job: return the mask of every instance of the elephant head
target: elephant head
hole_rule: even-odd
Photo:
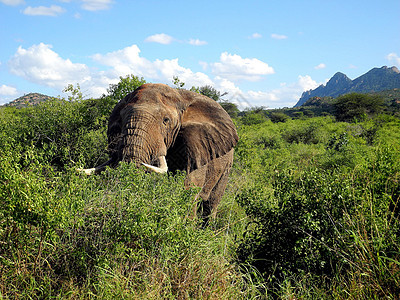
[[[115,167],[119,161],[134,162],[139,166],[143,165],[153,171],[163,173],[169,170],[182,170],[187,172],[187,184],[195,184],[203,189],[199,195],[203,201],[211,203],[205,213],[209,214],[213,204],[210,197],[219,198],[223,195],[215,186],[221,186],[224,191],[226,184],[225,179],[231,167],[233,158],[233,148],[239,139],[234,125],[230,117],[218,103],[207,97],[197,93],[180,89],[174,89],[164,84],[144,84],[120,101],[115,107],[110,116],[107,133],[109,146],[110,160],[97,168],[82,170],[88,174],[102,170],[108,165]]]

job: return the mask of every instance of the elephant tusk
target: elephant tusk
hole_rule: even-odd
[[[89,176],[90,175],[94,174],[96,172],[96,168],[84,169],[81,168],[77,169],[78,172],[83,173]]]
[[[148,164],[142,163],[145,167],[157,173],[166,173],[168,170],[167,161],[166,163],[166,158],[165,156],[161,156],[158,158],[160,163],[160,167],[156,167]]]
[[[76,169],[78,172],[83,173],[87,175],[91,175],[93,174],[102,172],[108,166],[112,163],[112,160],[109,160],[101,165],[94,168],[84,169],[82,168]]]

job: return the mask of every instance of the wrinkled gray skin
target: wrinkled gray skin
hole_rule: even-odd
[[[238,140],[236,129],[231,119],[221,106],[213,100],[203,95],[185,90],[177,90],[162,84],[144,84],[132,93],[128,95],[116,105],[110,117],[107,134],[109,144],[110,160],[97,168],[80,170],[88,174],[102,171],[107,165],[115,167],[119,161],[134,162],[139,166],[143,165],[150,170],[161,173],[178,170],[187,171],[187,176],[185,182],[186,187],[193,185],[202,188],[198,195],[202,200],[202,205],[198,208],[206,224],[210,215],[214,217],[218,205],[227,185],[228,177],[233,161],[233,148]]]

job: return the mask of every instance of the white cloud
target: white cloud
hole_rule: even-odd
[[[181,65],[178,59],[157,59],[152,61],[142,56],[139,47],[135,45],[104,54],[95,54],[91,58],[100,65],[100,70],[91,69],[84,64],[76,63],[61,57],[47,45],[43,43],[31,46],[27,49],[20,47],[8,63],[10,72],[27,80],[44,86],[51,87],[60,91],[70,83],[74,84],[79,83],[82,90],[89,97],[98,97],[105,93],[110,84],[119,83],[119,77],[131,74],[142,77],[151,82],[160,82],[172,85],[173,76],[178,76],[182,82],[186,83],[185,87],[211,85],[221,92],[229,92],[224,98],[237,104],[242,109],[246,107],[257,106],[275,107],[292,106],[297,102],[303,91],[317,87],[319,84],[307,75],[298,77],[298,81],[291,84],[283,84],[280,88],[273,90],[253,91],[242,91],[231,78],[241,78],[250,79],[273,73],[273,69],[263,62],[256,59],[241,58],[240,56],[222,53],[219,63],[202,63],[206,66],[210,66],[212,70],[224,71],[217,74],[212,78],[201,72],[195,72]],[[6,86],[0,86],[0,93],[17,93],[16,89]]]
[[[208,44],[207,43],[206,41],[202,41],[198,39],[190,39],[189,42],[189,44],[196,46],[200,46]]]
[[[302,92],[317,88],[320,84],[321,83],[318,83],[314,80],[308,75],[303,76],[299,75],[298,78],[298,85],[301,89],[301,93]]]
[[[187,68],[181,66],[178,59],[170,59],[152,61],[140,56],[140,49],[136,44],[123,49],[108,53],[104,55],[100,54],[93,55],[93,59],[99,63],[113,68],[104,74],[109,78],[119,78],[119,76],[123,76],[131,74],[150,80],[167,83],[171,83],[174,76],[178,76],[181,81],[186,83],[186,86],[191,87],[192,85],[197,86],[212,84],[211,79],[206,74],[199,72],[194,72]]]
[[[61,7],[56,5],[52,5],[49,7],[42,6],[34,7],[28,6],[28,7],[24,9],[23,13],[26,15],[35,16],[56,16],[66,11]]]
[[[262,35],[258,33],[254,33],[250,36],[248,37],[251,39],[258,39],[262,38]]]
[[[204,71],[206,71],[208,68],[208,63],[203,61],[199,61],[199,65],[201,66]]]
[[[0,86],[0,95],[9,96],[14,96],[18,94],[18,92],[16,88],[9,86],[3,84],[3,85]]]
[[[281,40],[289,38],[285,35],[277,34],[273,33],[275,34],[271,34],[271,38]]]
[[[113,77],[123,76],[121,75],[133,74],[137,76],[152,77],[157,74],[152,70],[151,66],[151,62],[145,58],[140,57],[140,51],[139,46],[133,45],[123,49],[112,52],[105,54],[96,54],[92,56],[95,61],[99,63],[112,68],[108,73]]]
[[[233,55],[225,52],[220,55],[220,62],[214,63],[211,64],[213,73],[221,77],[234,81],[246,80],[251,81],[256,81],[260,80],[262,75],[274,74],[274,69],[266,63],[255,58],[243,58],[240,56],[235,54]]]
[[[395,53],[391,53],[387,55],[386,58],[388,61],[398,67],[400,67],[400,57]]]
[[[264,106],[270,108],[274,108],[293,107],[297,103],[303,92],[318,87],[320,84],[315,81],[308,75],[303,76],[299,75],[297,82],[291,83],[290,84],[282,83],[278,89],[274,89],[270,91],[249,91],[242,94],[242,103],[248,103],[247,107],[256,106]]]
[[[153,42],[162,44],[166,45],[172,43],[174,40],[174,38],[166,34],[162,33],[161,34],[157,34],[150,36],[145,39],[145,42]]]
[[[275,93],[273,92],[253,91],[248,91],[247,93],[251,99],[258,101],[275,101],[279,100],[279,99]]]
[[[326,68],[326,65],[324,63],[320,63],[320,64],[314,67],[314,69],[316,69],[317,70]]]
[[[120,76],[125,76],[131,74],[141,77],[153,82],[160,82],[171,84],[174,76],[178,76],[182,82],[186,82],[186,87],[209,85],[213,85],[213,81],[204,73],[200,72],[193,72],[191,69],[181,66],[178,59],[159,59],[152,61],[140,56],[140,50],[136,44],[110,53],[93,55],[92,59],[101,65],[109,67],[109,69],[100,71],[91,69],[84,64],[75,63],[68,59],[64,59],[51,49],[51,45],[41,43],[38,45],[34,45],[26,49],[19,47],[17,51],[8,63],[10,72],[31,82],[56,89],[60,91],[65,88],[68,84],[74,84],[79,83],[83,91],[92,97],[98,97],[105,93],[109,85],[113,83],[118,83]]]
[[[0,3],[2,3],[6,5],[15,6],[25,4],[25,1],[23,0],[0,0]]]
[[[110,8],[113,1],[111,0],[82,0],[83,4],[82,3],[82,8],[85,10],[91,11],[106,10]]]
[[[10,59],[9,64],[10,72],[27,80],[42,85],[47,86],[61,90],[69,84],[81,83],[90,80],[89,68],[85,64],[73,63],[68,59],[63,59],[55,52],[51,50],[52,46],[41,43],[38,45],[34,45],[27,49],[25,49],[20,46],[14,56]]]

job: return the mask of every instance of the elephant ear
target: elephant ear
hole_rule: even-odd
[[[187,161],[187,170],[190,171],[197,169],[214,159],[222,156],[227,153],[236,145],[238,138],[236,128],[227,112],[215,101],[203,95],[185,90],[178,90],[184,100],[184,105],[182,117],[181,127],[174,147],[178,147],[185,148],[180,152],[185,154]]]

